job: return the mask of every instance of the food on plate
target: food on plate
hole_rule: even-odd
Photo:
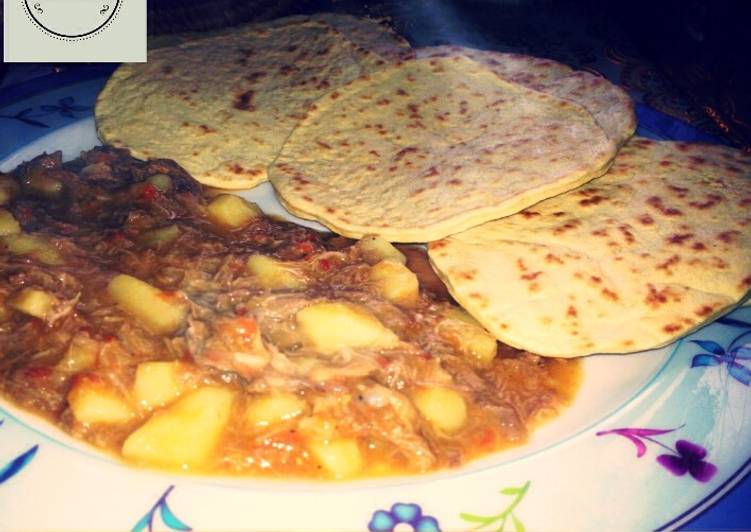
[[[458,466],[499,449],[523,443],[535,427],[564,408],[577,391],[579,362],[544,358],[504,346],[450,300],[429,269],[423,250],[399,246],[372,235],[358,242],[268,218],[249,202],[227,195],[210,196],[179,166],[165,159],[135,160],[124,149],[96,148],[65,164],[59,153],[42,155],[0,178],[0,188],[15,190],[4,206],[4,223],[15,229],[0,239],[0,396],[43,417],[70,434],[137,465],[218,474],[238,474],[327,479],[417,473]],[[43,181],[59,193],[40,195],[34,184]]]
[[[430,260],[458,302],[500,341],[543,355],[570,357],[599,353],[628,353],[664,345],[729,311],[743,300],[751,287],[751,158],[728,147],[633,138],[621,149],[609,173],[575,190],[547,200],[510,217],[496,220],[429,244]]]
[[[602,77],[585,71],[575,71],[567,66],[552,60],[516,54],[454,46],[437,46],[416,49],[416,57],[449,57],[457,55],[465,56],[483,64],[505,80],[563,99],[577,103],[590,111],[607,136],[619,145],[625,143],[633,134],[636,128],[636,121],[633,102],[626,91]]]
[[[316,101],[298,127],[292,132],[269,170],[269,177],[284,206],[296,215],[317,220],[342,235],[358,238],[373,233],[393,242],[427,242],[518,211],[545,198],[570,190],[605,172],[617,152],[617,143],[609,139],[588,110],[576,103],[506,81],[484,65],[466,57],[456,56],[405,60],[367,74]]]
[[[296,22],[251,25],[240,30],[150,51],[148,63],[124,64],[112,76],[98,98],[95,110],[98,134],[102,140],[113,146],[130,148],[135,156],[143,158],[162,156],[174,159],[204,184],[227,189],[251,188],[266,179],[268,164],[273,160],[287,136],[304,115],[309,104],[338,86],[380,67],[386,59],[350,40],[327,23],[302,19]],[[366,27],[353,22],[345,24],[355,32]],[[374,49],[388,48],[387,40],[373,45]],[[361,31],[368,32],[379,35],[375,28]]]

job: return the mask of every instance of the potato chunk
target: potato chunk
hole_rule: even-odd
[[[182,326],[187,316],[188,306],[178,295],[164,292],[153,286],[134,277],[125,274],[121,274],[114,277],[108,286],[108,292],[118,305],[134,317],[143,325],[157,334],[171,334]]]
[[[306,401],[293,393],[287,392],[278,392],[280,393],[269,394],[253,398],[248,403],[245,413],[245,420],[247,425],[255,429],[262,429],[300,416],[308,411],[308,405]]]
[[[304,308],[297,313],[296,318],[301,331],[322,354],[333,354],[344,348],[388,348],[398,346],[399,340],[395,333],[386,327],[373,315],[363,308],[339,302],[324,302],[314,304]]]
[[[129,421],[135,416],[135,412],[128,402],[109,384],[93,376],[85,376],[76,380],[68,396],[68,401],[72,412],[77,421],[84,423],[123,423]]]
[[[0,209],[0,236],[3,236],[20,233],[21,231],[20,225],[10,212],[5,209]]]
[[[97,362],[100,344],[85,333],[79,333],[74,336],[69,345],[62,359],[58,362],[56,366],[59,370],[67,372],[76,373],[93,367]]]
[[[209,464],[222,432],[227,424],[231,413],[235,392],[229,388],[214,386],[207,386],[196,390],[178,400],[175,404],[157,412],[125,440],[122,450],[123,457],[139,462],[168,467],[201,467]]]
[[[153,361],[140,363],[137,368],[133,388],[133,395],[136,402],[143,407],[150,409],[163,406],[173,401],[184,391],[185,383],[183,379],[184,365],[178,361]]]
[[[309,446],[312,452],[321,465],[336,479],[341,479],[351,477],[362,469],[363,463],[363,457],[356,440],[349,438],[339,438],[329,441],[314,441],[310,442]]]
[[[358,245],[365,261],[369,264],[373,265],[385,259],[391,260],[402,264],[406,264],[406,257],[388,241],[379,236],[373,235],[366,235],[359,241]]]
[[[54,307],[57,302],[57,298],[51,294],[42,290],[30,288],[24,288],[11,299],[10,303],[11,307],[28,315],[42,319],[46,319]]]
[[[61,265],[63,261],[58,251],[51,243],[41,236],[19,233],[21,234],[12,234],[2,237],[2,240],[9,252],[18,255],[29,255],[42,262],[49,265]]]
[[[147,180],[147,182],[153,184],[160,192],[166,193],[170,191],[172,187],[172,181],[169,175],[163,174],[156,174],[151,176]]]
[[[253,219],[262,215],[262,211],[254,204],[250,203],[238,196],[231,194],[220,194],[213,199],[209,204],[207,208],[209,218],[215,223],[230,229],[235,229],[240,228],[248,224]]]
[[[139,242],[147,247],[158,248],[168,245],[175,241],[180,235],[180,230],[178,226],[174,224],[168,226],[144,231],[139,237]]]
[[[247,271],[255,276],[263,288],[270,289],[289,289],[296,290],[305,288],[306,284],[305,279],[301,273],[286,265],[283,262],[267,256],[261,255],[254,255],[248,258],[246,266]]]
[[[413,393],[413,400],[420,413],[439,431],[448,433],[455,432],[463,426],[467,417],[467,410],[465,400],[459,392],[448,388],[425,388]]]
[[[400,306],[410,307],[417,304],[419,297],[419,282],[417,276],[403,264],[387,259],[385,259],[372,266],[369,273],[370,280],[373,282],[379,294],[388,300]]]
[[[446,314],[446,319],[440,322],[437,328],[439,335],[445,339],[464,355],[485,365],[494,359],[497,351],[497,340],[485,330],[477,321],[464,311],[457,308]]]

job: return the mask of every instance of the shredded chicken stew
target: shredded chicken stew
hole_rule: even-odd
[[[524,442],[536,424],[557,414],[572,398],[580,378],[578,361],[546,359],[501,345],[452,301],[419,248],[397,248],[375,236],[357,242],[268,218],[255,206],[234,195],[210,195],[171,160],[133,160],[124,149],[96,148],[65,164],[58,153],[41,156],[0,177],[0,390],[5,399],[38,414],[69,433],[133,464],[206,473],[331,479],[424,472],[462,465],[474,458]]]

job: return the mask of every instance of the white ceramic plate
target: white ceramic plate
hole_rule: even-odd
[[[291,482],[223,477],[190,477],[128,467],[67,436],[49,424],[4,402],[0,411],[0,520],[3,530],[344,530],[401,531],[470,530],[637,530],[678,527],[731,488],[751,466],[751,309],[745,307],[669,347],[626,357],[591,356],[583,361],[584,381],[573,405],[555,420],[538,430],[527,445],[471,463],[463,468],[422,476],[334,483]],[[73,123],[27,145],[0,162],[0,170],[7,170],[43,152],[61,149],[68,160],[98,143],[91,118]],[[268,183],[244,195],[270,213],[291,218],[276,201]]]

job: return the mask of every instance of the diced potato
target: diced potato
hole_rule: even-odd
[[[152,331],[159,334],[172,334],[183,325],[187,316],[188,306],[177,294],[164,292],[153,286],[132,276],[120,273],[111,280],[108,286],[108,292],[118,305],[134,317],[143,325]]]
[[[121,423],[129,421],[135,416],[135,412],[128,402],[108,383],[89,378],[84,378],[76,380],[68,396],[68,402],[76,420],[82,423]]]
[[[181,395],[185,388],[185,382],[182,378],[185,370],[183,364],[179,361],[152,361],[139,364],[137,368],[133,388],[133,397],[140,406],[150,409],[168,404]]]
[[[100,345],[96,340],[92,339],[89,335],[84,333],[75,335],[71,341],[67,350],[63,357],[57,364],[57,368],[62,371],[76,373],[93,367],[97,362]]]
[[[449,433],[454,432],[463,426],[467,417],[467,409],[465,401],[461,394],[453,389],[445,388],[426,388],[416,391],[412,398],[419,412],[439,431]]]
[[[9,252],[18,255],[30,255],[42,262],[49,265],[59,265],[63,263],[62,259],[57,249],[47,240],[43,237],[21,233],[2,236],[2,240]]]
[[[0,236],[4,236],[9,235],[20,233],[21,231],[20,225],[10,212],[5,209],[0,209]]]
[[[234,391],[228,388],[215,386],[207,386],[196,390],[181,398],[174,404],[153,414],[142,426],[129,435],[123,444],[122,453],[124,457],[138,462],[169,467],[199,467],[208,465],[223,431],[229,420],[235,395]]]
[[[369,264],[373,265],[385,259],[391,260],[402,264],[406,264],[406,257],[389,242],[380,236],[372,235],[366,235],[359,241],[358,246],[362,253],[364,260]]]
[[[398,346],[399,340],[395,333],[386,327],[373,315],[363,308],[339,302],[324,302],[311,305],[297,312],[296,318],[301,331],[322,354],[333,354],[344,348],[388,348]]]
[[[160,191],[164,193],[169,192],[172,186],[172,182],[170,176],[163,174],[156,174],[151,176],[146,180],[153,185]]]
[[[238,196],[231,194],[220,194],[213,199],[209,204],[207,208],[209,218],[215,223],[233,229],[239,228],[245,226],[253,219],[262,215],[262,211],[254,204],[249,202]]]
[[[42,319],[46,319],[54,307],[57,302],[57,298],[53,295],[45,291],[31,288],[24,288],[13,297],[10,302],[11,307],[28,315]]]
[[[252,398],[248,403],[245,413],[245,420],[248,426],[256,429],[260,429],[292,419],[306,413],[308,409],[308,405],[306,401],[293,393],[287,392],[280,392]]]
[[[147,247],[158,248],[169,244],[175,241],[180,236],[180,230],[178,226],[174,224],[160,228],[148,230],[142,233],[139,237],[139,242]]]
[[[446,318],[438,326],[439,335],[451,343],[457,349],[465,355],[481,363],[489,363],[495,357],[497,350],[497,343],[495,338],[491,335],[473,318],[463,310],[453,308],[446,314]]]
[[[290,289],[295,290],[305,288],[306,284],[305,279],[301,273],[284,264],[283,262],[267,256],[261,255],[254,255],[248,258],[246,266],[247,271],[255,276],[263,288],[270,289]]]
[[[61,181],[42,174],[36,174],[29,177],[27,185],[31,192],[42,197],[50,199],[57,199],[61,197],[64,191],[65,186]]]
[[[13,179],[9,178],[0,178],[0,205],[5,205],[9,203],[15,196],[18,192],[20,187]]]
[[[334,425],[331,420],[321,416],[313,415],[302,419],[299,421],[298,426],[299,431],[309,439],[325,443],[329,441],[334,437],[336,433]]]
[[[313,454],[320,463],[334,478],[339,479],[347,478],[352,476],[361,470],[363,465],[363,457],[356,441],[350,438],[339,438],[328,442],[314,441],[310,442],[309,446]]]
[[[384,259],[371,267],[369,274],[370,279],[375,285],[377,290],[383,297],[396,304],[407,307],[413,306],[418,302],[419,296],[419,282],[417,276],[403,264],[388,259]]]

